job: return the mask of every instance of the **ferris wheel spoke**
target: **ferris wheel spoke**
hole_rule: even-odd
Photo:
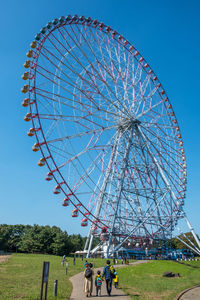
[[[99,74],[94,66],[94,65],[89,58],[89,57],[83,50],[79,41],[75,42],[75,41],[66,29],[65,27],[64,29],[69,37],[70,37],[76,46],[85,58],[89,64],[90,68],[95,71],[96,75],[94,77],[94,74],[87,71],[83,66],[83,68],[86,72],[86,73],[88,72],[90,78],[95,78],[103,82],[105,82],[102,80],[102,76]],[[78,25],[77,28],[78,32],[79,30],[80,37],[82,37],[85,43],[88,47],[88,48],[91,52],[91,54],[93,54],[96,60],[96,57],[93,50],[91,49],[93,48],[92,45],[89,44],[89,39],[88,41],[87,36],[88,35],[84,36],[82,31],[80,31]],[[96,85],[94,79],[92,79],[94,85],[95,85],[97,89],[98,87],[97,83]],[[76,58],[78,59],[77,56]]]
[[[51,102],[50,104],[49,100],[46,100],[45,104],[43,100],[45,98],[40,99],[38,96],[38,104],[39,102],[44,111],[49,113],[50,115],[51,113]],[[59,112],[57,109],[57,113],[59,113]],[[37,113],[36,111],[36,115],[39,115]]]
[[[46,140],[46,142],[47,144],[52,143],[58,142],[70,139],[70,140],[75,138],[79,138],[86,135],[87,137],[90,134],[96,134],[96,133],[112,129],[116,127],[115,125],[113,126],[105,127],[102,129],[103,128],[97,129],[93,129],[88,131],[82,132],[82,131],[76,134],[69,136],[71,135],[69,135],[59,138],[51,140]]]
[[[103,179],[104,171],[104,159],[105,151],[103,151],[103,156],[101,161],[102,165],[102,166],[99,178],[92,194],[87,207],[89,209],[87,210],[93,211],[93,210],[95,207],[97,203],[98,199],[100,195],[100,189],[97,194],[97,188],[99,187],[102,177]],[[92,204],[93,197],[94,198],[95,198],[93,202]],[[96,199],[95,197],[96,194]]]
[[[87,74],[92,81],[92,84],[94,85],[91,85],[89,81],[88,82],[89,85],[93,86],[97,87],[94,84],[94,82],[87,70],[81,62],[81,61],[78,57],[74,52],[73,48],[69,45],[68,41],[64,38],[65,41],[69,47],[70,51],[61,43],[60,42],[55,36],[54,34],[53,36],[56,41],[57,42],[61,44],[61,45],[68,54],[78,63]],[[72,64],[71,64],[68,59],[67,61],[71,69],[70,70],[77,75],[79,75],[80,76],[74,68]],[[76,43],[72,37],[73,36],[70,36],[66,30],[65,30],[68,35],[69,35],[71,39],[75,44],[78,47],[77,43]],[[79,50],[83,53],[84,53],[80,47],[79,46]],[[88,56],[84,55],[86,59],[88,58],[86,57]],[[61,52],[60,54],[63,56],[63,55]],[[58,52],[60,51],[56,48],[58,51]],[[59,32],[61,33],[60,29]]]
[[[71,83],[62,78],[60,75],[56,75],[53,73],[43,68],[38,65],[37,72],[42,76],[53,83],[53,84],[59,86],[60,88],[60,82],[57,82],[55,81],[56,77],[59,81],[63,81],[64,84],[65,82],[65,84],[78,89],[81,93],[85,96],[85,94],[87,95],[87,89],[83,90],[84,89],[77,88],[76,82],[72,81],[71,82]],[[38,70],[39,69],[41,69],[45,72],[53,77],[53,79],[52,79],[46,75],[39,71]],[[65,73],[61,70],[60,70],[63,75],[65,76]],[[89,96],[86,96],[87,99],[88,97]],[[69,92],[68,90],[65,91]],[[68,77],[67,75],[66,77]]]
[[[41,119],[52,121],[50,120],[60,121],[71,122],[69,123],[73,122],[78,124],[89,130],[90,130],[89,124],[91,124],[95,125],[97,130],[100,128],[102,130],[105,128],[100,124],[91,120],[85,116],[78,116],[74,117],[74,116],[59,115],[53,114],[55,115],[45,114],[41,114],[37,116]],[[83,123],[84,120],[86,124]]]
[[[160,174],[163,181],[166,185],[167,188],[169,189],[173,196],[174,200],[176,199],[175,193],[174,192],[171,187],[172,185],[176,191],[176,189],[177,189],[175,184],[171,177],[170,178],[169,173],[166,173],[165,167],[164,169],[158,162],[156,158],[152,153],[149,147],[146,143],[146,146],[150,155],[157,166]],[[140,130],[141,136],[142,134],[143,139],[147,139],[147,140],[150,144],[152,148],[155,148],[151,141],[149,140],[147,136],[143,135],[144,133],[143,134]],[[168,179],[170,180],[171,184],[171,185],[169,184]],[[167,178],[166,177],[167,174]],[[157,149],[156,150],[157,152]]]
[[[116,85],[116,81],[114,78],[114,73],[112,67],[113,60],[111,60],[111,72],[105,58],[105,55],[102,49],[99,34],[98,36],[97,31],[95,31],[97,39],[97,41],[93,34],[93,37],[97,42],[99,46],[99,48],[104,64],[104,65],[101,63],[95,55],[94,53],[94,55],[98,64],[98,65],[100,72],[102,75],[104,77],[102,73],[102,70],[104,70],[106,75],[107,71],[114,84],[115,88],[115,95],[112,90],[108,84],[106,80],[105,79],[105,84],[108,90],[109,94],[112,93],[117,100],[117,102],[121,105],[122,105],[122,101],[119,101],[118,98],[118,93],[121,90],[118,90],[118,86]],[[107,46],[104,47],[109,55],[109,51]],[[105,39],[103,39],[104,45],[105,45]],[[123,100],[123,97],[121,93],[121,97]],[[108,57],[111,59],[110,56]]]
[[[49,103],[48,100],[52,101],[53,103],[56,102],[61,104],[62,105],[67,106],[81,112],[89,112],[89,108],[91,111],[91,105],[88,104],[84,102],[84,103],[81,102],[77,100],[73,100],[64,96],[54,93],[37,88],[36,91],[36,95],[41,96],[43,100],[47,99],[46,100],[51,107],[50,101]],[[102,106],[99,106],[98,111],[100,110],[110,115],[117,117],[117,115],[113,112],[105,110]],[[70,102],[77,104],[79,104],[85,110],[81,110],[77,105],[71,105]],[[65,102],[60,101],[55,99],[55,97],[65,100]],[[76,95],[72,93],[72,96],[76,98],[77,97]],[[86,99],[88,99],[87,97]]]
[[[116,84],[115,85],[116,81],[116,78],[114,70],[115,69],[118,74],[118,71],[114,62],[114,60],[112,56],[110,42],[110,40],[107,34],[108,48],[106,45],[107,50],[110,60],[112,77],[114,82],[115,93],[118,98],[118,88]],[[114,49],[116,48],[114,47],[113,47]]]
[[[150,173],[149,179],[150,178],[151,178],[155,180],[155,182],[156,186],[157,188],[158,186],[161,191],[162,193],[162,188],[160,187],[159,187],[158,182],[158,179],[156,179],[151,170],[148,169],[148,170]],[[154,198],[153,198],[155,201],[156,197],[155,192],[153,192]],[[143,156],[145,160],[145,155],[143,152]],[[152,187],[152,182],[150,179],[150,183]],[[147,195],[146,194],[146,199],[148,199]],[[144,160],[144,162],[146,166],[146,162]],[[153,163],[155,162],[153,161],[152,161]],[[168,210],[167,206],[166,207]],[[138,151],[137,149],[136,151]],[[142,147],[141,148],[142,150]],[[140,153],[139,154],[140,156]]]
[[[176,140],[176,138],[172,139],[169,135],[166,135],[166,137],[162,137],[160,134],[160,136],[153,131],[152,131],[150,127],[145,126],[145,127],[141,124],[140,123],[141,128],[146,132],[158,140],[161,145],[164,144],[168,149],[172,149],[169,151],[173,151],[175,152],[170,152],[177,156],[177,149],[175,148],[170,144],[168,143],[175,143],[173,142],[177,143],[181,141],[177,138]]]
[[[163,100],[161,98],[161,100],[157,102],[157,103],[152,106],[149,107],[151,108],[149,108],[145,111],[144,111],[137,115],[137,117],[138,119],[150,112],[153,111],[151,110],[157,107],[161,104],[163,104]],[[146,98],[150,98],[153,96],[146,96]]]
[[[67,80],[62,79],[68,85],[75,88],[81,92],[85,97],[87,99],[88,99],[92,102],[95,107],[99,109],[98,105],[95,103],[94,99],[90,96],[88,96],[87,90],[80,89],[75,82],[71,80],[72,83],[65,81]],[[51,58],[46,57],[51,64],[57,68],[57,70],[61,70],[60,71],[66,78],[70,78],[70,77],[66,75],[67,74],[49,59]],[[76,95],[74,94],[68,89],[62,87],[66,92],[76,97]],[[47,79],[51,81],[56,85],[60,86],[58,83],[53,80],[53,81],[47,77],[46,77],[41,73],[42,77],[43,76]],[[86,81],[86,83],[88,83],[88,81],[84,80],[86,79],[79,74],[75,73],[75,75],[79,75],[78,76],[82,81]],[[67,66],[62,61],[62,65],[67,68]],[[61,78],[62,77],[58,76],[56,77],[60,80]],[[52,73],[53,74],[55,78],[55,74]],[[60,62],[58,58],[57,58],[59,62]],[[90,87],[92,87],[91,84]],[[55,58],[55,55],[54,56]],[[80,105],[80,102],[79,103]]]
[[[76,108],[77,110],[78,111],[83,113],[84,112],[86,111],[82,110],[76,106],[72,106],[74,105],[70,103],[71,101],[71,99],[69,99],[68,98],[69,102],[68,104],[68,102],[64,102],[59,100],[56,100],[55,97],[63,98],[63,99],[67,100],[67,99],[66,97],[59,96],[55,94],[52,94],[52,97],[48,96],[45,95],[41,93],[39,89],[36,90],[36,95],[41,97],[41,100],[38,96],[38,100],[40,101],[41,105],[44,105],[44,103],[42,102],[46,101],[48,106],[53,107],[54,103],[59,103],[61,105],[74,109]],[[43,100],[45,101],[42,101]]]
[[[145,107],[145,106],[149,105],[148,104],[147,100],[149,99],[151,100],[153,95],[151,91],[150,94],[145,94],[147,89],[148,86],[149,88],[150,79],[151,75],[150,74],[146,74],[146,76],[143,80],[142,77],[138,83],[139,85],[138,94],[137,92],[135,98],[138,99],[138,103],[137,108],[135,113],[137,116],[138,119],[140,115],[138,115],[139,113],[140,110],[142,115],[143,112]],[[149,106],[151,105],[151,102],[150,101]],[[154,90],[154,94],[156,91],[157,90]],[[142,109],[141,107],[142,105]]]
[[[175,176],[179,174],[176,174],[175,169],[178,171],[180,171],[180,166],[174,158],[174,157],[169,154],[171,152],[167,152],[167,151],[165,148],[163,151],[160,149],[156,148],[155,143],[151,145],[153,146],[153,147],[156,151],[156,155],[158,158],[159,156],[161,160],[165,163],[166,167],[169,166],[167,167],[173,166]],[[164,156],[168,157],[167,158],[166,160]],[[180,156],[176,154],[178,158],[179,156],[180,158]],[[170,160],[170,166],[168,160]],[[163,167],[164,169],[164,164]]]
[[[58,170],[59,169],[63,168],[65,166],[74,160],[78,160],[80,156],[83,156],[84,154],[89,152],[89,151],[97,149],[95,144],[93,144],[93,145],[89,147],[90,144],[88,144],[87,147],[80,152],[75,154],[76,155],[73,155],[68,152],[65,153],[70,154],[69,156],[71,157],[70,159],[65,162],[61,165],[57,167],[58,168],[53,171],[53,172]],[[90,166],[88,170],[92,167],[91,166],[97,167],[98,164],[96,164],[96,160],[99,159],[100,153],[99,153]],[[102,146],[102,149],[106,150],[105,149],[106,145]],[[92,142],[92,138],[91,137],[90,143]],[[96,138],[96,144],[98,140]],[[86,169],[86,174],[88,174],[87,171]],[[50,145],[54,147],[56,146],[52,145]],[[109,147],[109,143],[107,146]],[[100,134],[102,133],[101,131]],[[84,171],[84,168],[83,169]]]
[[[96,158],[95,160],[94,158],[94,160],[86,171],[85,174],[86,175],[81,176],[80,179],[83,178],[84,178],[84,180],[89,177],[90,172],[91,173],[90,169],[92,169],[93,171],[94,166],[98,168],[98,164],[95,163],[98,158],[99,158],[100,154],[101,153],[99,153]],[[108,144],[108,146],[110,142],[109,140]],[[104,150],[105,152],[105,148],[104,146]],[[84,168],[83,169],[84,171]],[[84,176],[86,177],[83,177]]]
[[[175,154],[177,158],[178,157],[181,158],[181,155],[177,154],[179,153],[174,153],[170,151],[171,150],[165,148],[162,143],[159,143],[158,146],[160,149],[156,148],[157,153],[161,154],[161,157],[164,157],[165,154],[168,158],[169,159],[171,160],[171,165],[173,161],[174,164],[175,165],[173,165],[175,169],[180,170],[180,166],[177,162],[174,157]],[[154,148],[156,147],[156,143],[154,143]],[[164,160],[166,161],[165,158]]]
[[[84,95],[87,100],[88,98],[90,102],[92,102],[95,107],[99,109],[98,105],[95,103],[94,99],[90,96],[88,96],[87,90],[83,90],[82,88],[82,90],[78,87],[76,83],[72,82],[76,85],[71,84],[69,85],[77,89]],[[75,97],[77,96],[74,94],[69,90],[68,91],[65,87],[65,91],[70,94],[74,96]],[[81,79],[81,80],[85,81],[84,77],[83,77],[78,74],[78,75]],[[78,101],[76,102],[80,104],[84,107],[88,104],[84,105],[81,103],[80,102],[80,101]],[[65,68],[67,66],[62,62],[64,64]],[[68,77],[65,73],[63,74]],[[54,83],[57,84],[58,86],[58,83]],[[67,98],[70,100],[72,99]],[[56,67],[58,68],[57,65]],[[68,81],[67,83],[69,84]],[[91,107],[91,104],[90,105]]]
[[[116,66],[116,64],[115,64],[111,54],[111,51],[109,39],[109,35],[107,35],[107,39],[109,47],[108,47],[104,37],[103,33],[101,32],[103,44],[109,56],[110,61],[111,65],[112,76],[111,76],[114,83],[115,88],[115,92],[117,96],[120,92],[121,98],[122,99],[124,99],[124,96],[118,87],[117,83],[117,79],[115,79],[114,72],[114,70],[115,69],[118,74],[117,78],[119,79],[120,76],[123,85],[124,91],[125,93],[125,83],[123,78],[122,73]],[[101,51],[103,57],[104,57],[103,52],[100,46]],[[115,46],[114,42],[113,44],[113,48],[116,49]],[[100,45],[100,41],[98,39],[99,45]],[[119,58],[117,55],[117,57],[119,63]],[[114,69],[113,70],[113,65],[114,67]],[[114,39],[111,40],[114,41]],[[105,57],[104,60],[105,62]]]
[[[178,183],[174,177],[173,180],[170,178],[170,175],[167,171],[164,165],[162,163],[161,167],[164,172],[170,180],[172,185],[173,185],[176,191],[177,187],[176,189],[176,183]],[[161,152],[157,149],[156,148],[154,145],[155,144],[150,143],[154,149],[155,149],[157,153],[156,153],[159,158],[160,155],[161,159],[163,159],[165,161],[166,165],[170,166],[169,165],[169,164],[164,158],[161,154]],[[175,175],[177,175],[175,171],[174,170]],[[150,157],[152,157],[151,154]],[[152,160],[153,162],[154,160],[154,159]],[[153,157],[155,158],[155,156]]]
[[[114,84],[115,88],[115,95],[112,90],[108,84],[106,80],[105,81],[106,86],[109,94],[113,94],[116,99],[117,99],[118,107],[121,107],[122,105],[123,110],[124,108],[126,112],[128,112],[126,107],[122,103],[123,96],[119,88],[118,87],[116,79],[113,76],[110,71],[108,73]],[[110,69],[107,63],[105,58],[105,54],[103,52],[99,38],[99,37],[96,33],[97,37],[97,40],[99,47],[102,58],[103,59],[104,65],[98,60],[98,66],[101,73],[101,66],[104,71],[105,71],[105,75],[106,74]],[[121,102],[118,98],[118,97],[119,93],[121,97]],[[111,64],[113,64],[113,62],[111,59]],[[109,50],[108,53],[109,55]]]
[[[82,35],[82,36],[84,40],[87,44],[91,52],[94,56],[96,61],[100,63],[97,58],[93,50],[91,45],[89,43],[89,39],[87,39]],[[112,91],[107,84],[107,83],[104,79],[102,80],[103,82],[108,88],[111,93],[113,93]],[[99,74],[96,69],[97,68],[94,68],[93,64],[89,61],[90,64],[95,72],[97,72],[97,74]],[[110,102],[108,97],[107,99],[105,96],[106,95],[101,94],[101,96],[109,102]],[[100,78],[103,78],[101,72],[100,73]],[[88,61],[88,57],[86,55],[86,57]],[[87,38],[87,34],[86,32],[86,36]],[[82,34],[81,32],[79,33]],[[115,96],[114,93],[113,95]],[[118,106],[117,108],[119,109]],[[105,71],[107,71],[106,69]],[[82,49],[81,50],[82,52]]]

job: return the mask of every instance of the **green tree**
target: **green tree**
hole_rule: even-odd
[[[182,240],[187,243],[189,244],[191,243],[188,243],[187,239],[188,238],[188,239],[192,241],[193,244],[197,246],[197,244],[191,232],[187,232],[187,234],[186,232],[184,237],[184,235],[182,234],[178,236]],[[174,238],[171,240],[174,247],[174,248],[179,249],[185,249],[188,247],[178,239],[176,238]],[[186,239],[186,237],[185,237],[186,235],[187,237]],[[199,238],[198,235],[197,237]]]
[[[12,225],[2,224],[0,227],[0,250],[9,251],[15,251],[31,253],[45,253],[59,255],[67,255],[72,252],[83,249],[85,244],[86,238],[81,236],[80,234],[76,235],[70,235],[69,237],[66,231],[62,231],[59,227],[53,226],[54,227],[46,226],[41,226],[34,224],[33,226],[29,225]]]
[[[9,251],[9,241],[12,231],[11,227],[9,225],[3,224],[0,227],[0,250],[7,251]]]

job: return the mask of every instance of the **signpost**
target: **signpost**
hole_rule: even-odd
[[[45,282],[45,298],[43,299],[47,300],[47,293],[48,281],[49,271],[49,267],[50,263],[49,262],[45,262],[44,260],[43,264],[43,268],[42,277],[41,287],[40,300],[42,300],[43,296],[43,286]]]

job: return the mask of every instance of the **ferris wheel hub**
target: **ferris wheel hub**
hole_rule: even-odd
[[[118,131],[122,131],[122,132],[132,129],[130,128],[135,128],[137,126],[142,122],[135,118],[129,118],[125,117],[124,119],[123,117],[117,125],[117,129]]]

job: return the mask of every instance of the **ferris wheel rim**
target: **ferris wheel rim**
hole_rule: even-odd
[[[93,224],[96,219],[100,224],[101,222],[101,227],[106,225],[96,218],[95,220],[95,216],[89,211],[87,209],[83,204],[73,192],[70,187],[67,183],[59,169],[54,159],[50,150],[41,125],[40,115],[39,113],[36,98],[35,89],[34,87],[35,100],[35,104],[37,112],[37,116],[35,116],[38,120],[40,125],[40,129],[42,133],[44,141],[42,144],[46,144],[45,145],[49,153],[49,157],[52,161],[54,165],[57,172],[59,172],[60,176],[63,180],[63,184],[65,184],[79,203],[85,210],[85,211],[89,213],[89,217],[88,218]],[[153,71],[150,67],[148,63],[147,65],[144,69],[143,65],[142,67],[145,72],[151,72],[152,76],[155,76],[150,80],[155,81],[156,81],[159,86],[159,92],[161,99],[170,105],[171,105],[165,92],[157,77]],[[51,174],[53,175],[54,179],[58,185],[60,184],[57,179],[54,175],[55,170],[52,170],[49,165],[47,158],[46,158],[44,153],[36,131],[36,136],[37,142],[40,148],[40,150],[45,160]],[[121,36],[122,38],[116,42],[121,43],[121,40],[127,42],[125,46],[123,46],[127,48],[132,46],[134,50],[136,50],[138,59],[137,57],[138,62],[140,61],[139,60],[143,61],[147,63],[137,50],[126,40],[120,35],[116,32],[115,36]],[[53,29],[49,31],[47,36],[49,35],[55,30],[67,24],[67,22],[63,22],[58,25],[56,25]],[[38,59],[43,44],[44,44],[47,37],[46,38],[46,34],[40,44],[39,53],[37,58]],[[34,118],[32,118],[32,123],[34,128],[37,129],[34,122]],[[61,184],[61,189],[65,195],[66,196],[67,196],[64,190]],[[76,205],[70,198],[71,203],[76,207],[77,207],[77,203]],[[31,88],[29,84],[29,97],[31,92]],[[93,23],[89,23],[88,26],[92,26]],[[32,114],[32,109],[30,105],[30,110]],[[84,213],[80,210],[81,214],[84,215]],[[37,66],[34,70],[35,73],[36,71]],[[90,220],[90,216],[92,216],[92,220]],[[177,127],[179,128],[178,124],[177,122]],[[182,136],[180,140],[181,142],[182,140]],[[36,61],[36,66],[37,64],[37,60]],[[172,112],[174,113],[171,107]],[[103,23],[99,23],[97,24],[101,24]],[[105,27],[109,27],[104,25]],[[72,24],[73,22],[69,23]],[[110,30],[112,30],[111,27]],[[106,32],[105,30],[104,33]],[[179,131],[180,133],[180,128]]]

